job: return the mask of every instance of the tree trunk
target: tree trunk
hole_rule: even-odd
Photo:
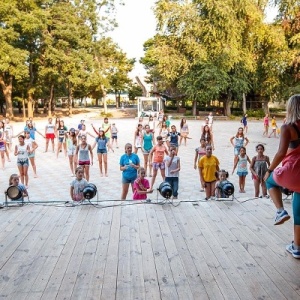
[[[28,118],[33,118],[33,107],[34,101],[32,95],[32,94],[30,91],[28,94],[28,101],[27,106],[28,114]]]
[[[269,102],[267,97],[263,97],[262,106],[263,109],[265,114],[269,114],[269,109],[268,104]]]
[[[227,97],[228,98],[224,99],[224,112],[225,116],[229,116],[227,117],[231,116],[231,107],[232,95],[231,91],[228,91]]]
[[[246,96],[244,92],[243,94],[243,113],[246,114],[246,109],[247,111],[246,104]]]
[[[52,104],[54,101],[54,84],[51,84],[50,91],[50,95],[48,105],[48,117],[51,117],[52,115]]]
[[[102,92],[103,98],[104,109],[104,113],[106,114],[108,113],[107,106],[106,95],[106,91],[103,85],[101,85]]]
[[[13,112],[12,99],[12,90],[13,76],[9,75],[7,77],[5,81],[5,76],[2,72],[0,75],[0,84],[2,88],[3,93],[6,103],[6,117],[8,117],[12,120],[14,116]]]
[[[192,109],[192,114],[193,116],[197,116],[197,101],[195,100],[193,100]]]
[[[23,120],[25,123],[26,117],[26,111],[25,100],[22,96],[23,99],[22,100],[23,116]]]
[[[120,101],[120,93],[118,90],[115,95],[116,95],[116,108],[120,108],[121,104]]]
[[[68,109],[68,115],[71,116],[72,116],[72,108],[73,96],[73,92],[72,85],[68,80],[68,101],[67,105]]]

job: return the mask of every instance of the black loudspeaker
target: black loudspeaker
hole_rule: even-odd
[[[84,198],[89,200],[95,197],[97,193],[97,188],[94,184],[90,183],[83,189],[83,194]]]
[[[162,182],[159,186],[159,188],[158,189],[162,197],[163,197],[167,199],[171,198],[171,197],[173,193],[172,187],[170,183],[166,182]]]
[[[233,195],[234,193],[234,185],[230,182],[226,180],[221,182],[220,183],[218,187],[224,195],[229,196]]]
[[[294,192],[288,189],[289,188],[281,187],[281,192],[286,195],[289,196],[293,194]]]
[[[8,188],[6,192],[7,197],[12,200],[17,200],[21,199],[23,194],[22,195],[22,191],[21,191],[18,186],[12,186],[8,187]]]

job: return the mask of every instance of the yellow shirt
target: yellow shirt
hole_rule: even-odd
[[[200,170],[201,168],[202,175],[205,182],[212,182],[216,180],[215,172],[217,171],[217,166],[219,166],[219,160],[213,155],[212,155],[209,157],[208,158],[205,154],[203,157],[201,157],[199,164]]]

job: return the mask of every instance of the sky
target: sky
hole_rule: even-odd
[[[125,0],[125,5],[121,6],[117,6],[117,12],[116,19],[119,26],[112,32],[109,35],[127,55],[128,58],[136,58],[136,62],[135,67],[132,73],[132,76],[145,76],[146,72],[141,64],[138,63],[139,59],[144,56],[143,47],[144,42],[155,35],[156,23],[152,7],[153,8],[155,4],[155,0]],[[267,13],[266,21],[271,22],[274,18],[276,14],[276,8],[268,8]]]
[[[155,35],[156,22],[152,8],[154,7],[155,0],[125,0],[125,6],[117,6],[117,14],[116,19],[118,23],[118,27],[111,33],[109,35],[119,46],[126,53],[128,58],[136,58],[137,64],[136,62],[133,76],[139,75],[145,76],[146,72],[143,67],[143,66],[138,63],[139,59],[144,56],[143,47],[144,42]]]

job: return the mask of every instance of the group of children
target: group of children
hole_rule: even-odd
[[[149,120],[149,124],[145,124],[140,120],[135,133],[134,148],[136,154],[141,148],[144,156],[144,167],[137,167],[137,176],[132,183],[133,191],[133,200],[147,199],[147,193],[152,193],[158,169],[161,173],[162,179],[172,185],[173,197],[176,200],[178,196],[180,161],[178,154],[179,139],[182,133],[177,131],[175,125],[166,124],[166,120],[163,116],[156,127],[153,118]],[[118,130],[114,124],[110,125],[106,117],[102,126],[98,131],[92,124],[93,131],[98,135],[96,137],[86,131],[84,120],[80,122],[77,129],[72,128],[68,131],[63,122],[59,120],[57,126],[52,126],[52,119],[49,119],[45,129],[46,151],[48,150],[48,143],[54,139],[53,135],[58,138],[58,142],[57,155],[66,141],[66,153],[69,157],[70,168],[75,177],[71,184],[71,198],[76,201],[83,200],[82,190],[89,180],[89,166],[93,164],[93,150],[96,145],[100,172],[103,177],[103,164],[105,177],[107,174],[107,150],[112,149],[113,141],[118,148],[117,139]],[[256,148],[258,154],[251,161],[246,153],[246,146],[249,141],[244,135],[243,128],[239,128],[237,134],[229,140],[234,147],[234,162],[232,175],[236,169],[239,177],[239,193],[245,193],[245,180],[248,173],[247,165],[249,162],[255,189],[255,197],[259,196],[260,185],[262,188],[263,196],[268,197],[263,177],[270,163],[268,156],[264,156],[264,146],[259,144]],[[219,169],[219,161],[212,153],[213,147],[211,139],[205,138],[202,133],[199,146],[195,150],[194,168],[199,170],[202,191],[206,191],[206,199],[224,196],[219,186],[223,181],[228,180],[228,172]],[[158,126],[161,134],[167,126],[172,130],[167,129],[164,137],[160,134],[156,138],[157,144],[153,146],[154,132]],[[181,121],[181,126],[188,137],[188,127],[184,117]],[[88,134],[95,138],[95,142],[91,147],[86,140]],[[208,127],[212,131],[212,119],[211,115],[207,119],[210,124],[206,124],[202,128]],[[151,183],[146,179],[148,166],[150,170]],[[30,120],[26,126],[35,128]],[[22,183],[27,182],[20,171]],[[126,199],[127,192],[122,194],[122,198]],[[138,144],[137,136],[142,137]]]
[[[264,155],[265,148],[261,143],[256,146],[257,155],[250,160],[246,153],[246,147],[249,142],[248,138],[244,134],[244,130],[241,126],[235,135],[229,139],[234,149],[234,160],[232,174],[237,170],[237,174],[239,177],[239,193],[245,193],[245,185],[246,177],[248,174],[248,163],[254,184],[255,192],[255,197],[259,197],[260,193],[260,186],[262,190],[262,194],[260,197],[268,197],[266,185],[263,179],[270,164],[270,160],[268,156]],[[228,172],[219,168],[219,160],[212,154],[213,144],[202,135],[200,139],[200,146],[195,149],[194,169],[198,168],[201,186],[201,191],[206,191],[206,200],[223,197],[229,197],[226,195],[222,194],[222,190],[220,187],[224,181],[228,181]]]

